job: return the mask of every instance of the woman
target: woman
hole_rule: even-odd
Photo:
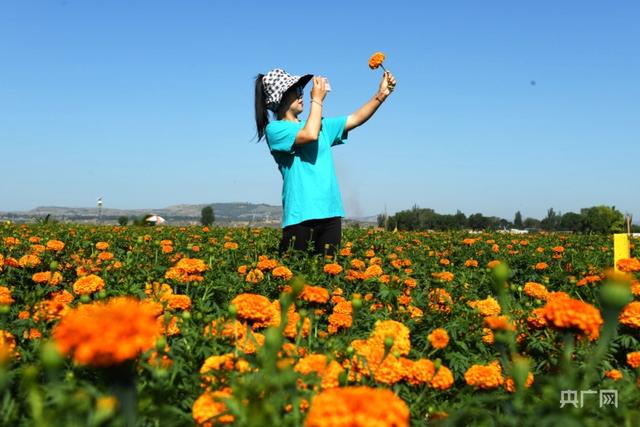
[[[273,69],[265,75],[259,74],[255,82],[255,112],[258,140],[264,137],[283,177],[282,201],[283,205],[282,236],[280,244],[280,254],[291,248],[305,251],[311,244],[314,254],[333,255],[341,242],[341,222],[344,212],[330,148],[345,143],[349,131],[365,123],[376,111],[394,89],[396,81],[391,73],[385,72],[376,94],[355,112],[349,115],[330,118],[322,118],[323,102],[328,91],[326,78],[309,74],[302,76],[291,76],[281,69]],[[303,112],[303,88],[313,78],[313,86],[311,90],[309,116],[305,122],[297,117]],[[272,112],[276,120],[269,122],[268,111]]]

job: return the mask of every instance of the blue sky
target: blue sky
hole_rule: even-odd
[[[25,210],[45,205],[94,207],[97,196],[103,196],[106,208],[159,208],[181,203],[242,202],[281,204],[281,177],[264,141],[256,145],[253,112],[253,78],[278,66],[293,74],[311,73],[327,76],[333,87],[325,102],[324,116],[350,114],[375,94],[382,72],[367,68],[368,57],[377,50],[386,53],[385,65],[398,79],[397,89],[371,120],[351,133],[348,143],[333,150],[347,217],[405,210],[415,204],[444,213],[482,213],[511,219],[518,209],[526,216],[543,217],[549,207],[564,212],[605,203],[640,218],[640,194],[637,170],[640,157],[640,3],[633,1],[448,1],[334,1],[289,3],[256,1],[0,1],[0,211]]]

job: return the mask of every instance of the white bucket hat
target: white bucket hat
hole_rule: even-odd
[[[262,80],[265,96],[266,94],[266,105],[269,110],[277,111],[279,105],[285,92],[293,87],[297,85],[304,87],[314,75],[308,74],[301,76],[293,76],[280,69],[273,69],[263,76]]]

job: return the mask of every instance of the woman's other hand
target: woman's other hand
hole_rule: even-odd
[[[313,76],[313,86],[311,92],[311,99],[321,102],[323,101],[327,93],[326,86],[326,78],[319,76]]]

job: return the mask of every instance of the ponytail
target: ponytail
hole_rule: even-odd
[[[262,74],[258,74],[255,81],[255,116],[258,140],[259,141],[263,138],[267,124],[269,123],[268,112],[266,105],[265,96],[264,92],[262,78],[265,76]]]

